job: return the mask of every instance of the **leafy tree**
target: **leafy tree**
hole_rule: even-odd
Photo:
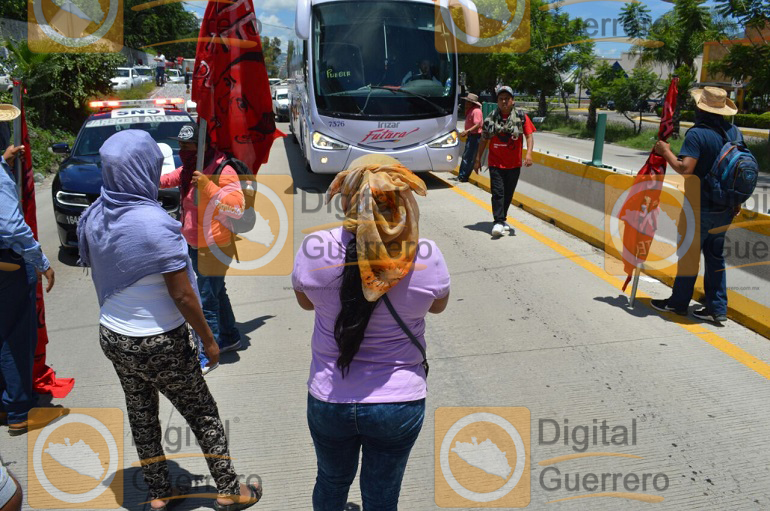
[[[745,28],[749,36],[750,45],[732,45],[726,46],[729,52],[725,58],[711,66],[711,70],[721,73],[735,80],[744,81],[750,78],[747,88],[748,95],[752,98],[753,108],[765,110],[770,106],[770,43],[764,33],[770,26],[770,4],[765,0],[718,0],[717,12],[725,16],[729,16]]]
[[[28,0],[3,0],[0,3],[0,18],[4,18],[21,21],[27,21],[28,5]]]
[[[124,58],[121,54],[99,53],[64,54],[65,53],[41,54],[32,52],[25,42],[15,43],[8,41],[4,44],[10,50],[15,70],[15,77],[20,78],[28,92],[26,103],[30,110],[30,118],[38,124],[50,128],[59,128],[73,131],[78,129],[82,123],[86,113],[87,101],[94,97],[104,97],[112,92],[110,79],[115,75],[115,68],[122,63]]]
[[[653,63],[665,64],[681,72],[688,79],[695,74],[695,60],[702,53],[704,42],[719,38],[726,28],[718,19],[713,17],[708,8],[704,6],[702,0],[674,0],[674,8],[648,27],[635,21],[630,13],[639,12],[639,8],[626,5],[621,16],[624,29],[627,34],[632,34],[636,37],[664,43],[658,46],[636,46],[632,49],[640,55],[639,63],[643,65]],[[681,85],[674,120],[674,130],[678,133],[681,106],[688,100],[688,90]]]
[[[597,68],[593,73],[587,73],[583,75],[583,87],[590,90],[588,114],[586,129],[590,131],[594,131],[596,127],[597,117],[597,109],[606,104],[611,97],[612,93],[612,84],[614,80],[623,76],[623,72],[619,69],[617,69],[605,62],[601,62]]]
[[[647,101],[652,94],[658,90],[660,81],[656,73],[650,69],[643,67],[638,67],[633,70],[632,75],[619,77],[612,81],[609,92],[615,102],[615,109],[629,120],[634,127],[634,133],[640,133],[642,129],[642,114],[647,108]],[[630,114],[635,112],[639,112],[639,122],[638,127]]]
[[[194,14],[185,10],[181,3],[171,3],[158,5],[151,8],[134,11],[132,7],[146,3],[146,0],[124,0],[124,45],[133,48],[141,48],[152,44],[177,40],[187,37],[198,37],[198,21]],[[185,49],[183,54],[178,55],[170,53],[165,45],[158,48],[166,55],[181,56],[194,55],[194,43],[192,51]]]
[[[281,43],[280,39],[276,37],[271,39],[272,38],[266,36],[262,38],[262,49],[265,60],[265,64],[267,69],[268,75],[272,77],[277,76],[279,71],[277,61],[278,58],[282,52],[280,47]]]
[[[594,60],[592,42],[588,42],[585,23],[582,19],[570,19],[568,14],[557,9],[543,10],[539,8],[547,3],[543,0],[533,0],[530,4],[531,26],[530,49],[522,53],[497,53],[464,55],[460,57],[460,69],[468,74],[466,82],[472,91],[493,90],[500,80],[510,85],[515,89],[539,97],[538,115],[546,115],[547,110],[546,98],[564,90],[561,76],[577,68],[590,68]],[[482,10],[483,0],[479,0],[478,5],[481,12],[490,12],[505,7],[505,2],[493,2]],[[569,115],[567,96],[562,94],[565,107],[565,114]]]
[[[628,3],[621,9],[621,13],[618,19],[624,28],[625,35],[631,38],[636,39],[644,37],[649,31],[652,21],[650,14],[650,10],[644,3]]]

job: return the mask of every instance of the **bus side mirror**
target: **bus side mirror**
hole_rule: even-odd
[[[295,32],[298,38],[304,40],[308,40],[310,35],[311,21],[311,0],[297,0],[297,5],[295,19]]]

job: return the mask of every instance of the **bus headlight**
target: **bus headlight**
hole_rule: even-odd
[[[328,150],[343,150],[348,148],[348,145],[336,140],[329,137],[318,132],[314,132],[312,138],[312,145],[315,149]]]
[[[458,145],[458,134],[456,131],[452,131],[452,132],[437,139],[427,144],[432,148],[449,148],[454,147]]]

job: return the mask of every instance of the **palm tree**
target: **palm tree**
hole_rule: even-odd
[[[669,66],[680,79],[679,95],[674,116],[674,134],[678,133],[681,106],[689,99],[688,91],[689,85],[696,80],[695,60],[702,53],[704,43],[720,37],[725,27],[714,20],[708,8],[703,5],[703,0],[674,0],[674,8],[652,24],[640,23],[633,15],[637,13],[646,14],[643,9],[627,3],[621,16],[621,21],[628,36],[663,42],[660,46],[647,45],[643,46],[635,46],[632,50],[640,55],[639,65],[657,63]]]

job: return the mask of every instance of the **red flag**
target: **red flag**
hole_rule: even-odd
[[[252,0],[237,0],[225,3],[214,0],[208,3],[201,26],[197,48],[193,79],[192,98],[196,103],[199,116],[207,120],[209,132],[213,146],[222,151],[231,154],[245,163],[256,174],[261,164],[266,163],[274,139],[285,135],[276,129],[273,114],[269,83]]]
[[[36,392],[42,394],[50,394],[55,398],[62,398],[68,395],[75,383],[74,378],[56,378],[55,372],[46,364],[46,352],[48,341],[42,283],[39,279],[36,290],[36,306],[38,318],[37,341],[33,370],[33,385]],[[21,116],[21,134],[25,152],[22,162],[22,209],[25,221],[31,229],[35,239],[38,239],[38,233],[36,217],[36,207],[31,149],[23,102],[23,94],[21,94],[20,104]],[[14,82],[14,86],[21,87],[20,82]]]
[[[666,169],[666,160],[652,151],[646,162],[637,175],[619,215],[619,219],[623,220],[625,224],[623,236],[623,252],[622,257],[627,278],[623,286],[624,292],[631,279],[636,266],[646,260],[657,228],[657,220],[660,212],[659,201]],[[673,132],[673,113],[676,107],[679,79],[675,76],[669,86],[663,106],[663,111],[660,122],[658,138],[665,141]]]

